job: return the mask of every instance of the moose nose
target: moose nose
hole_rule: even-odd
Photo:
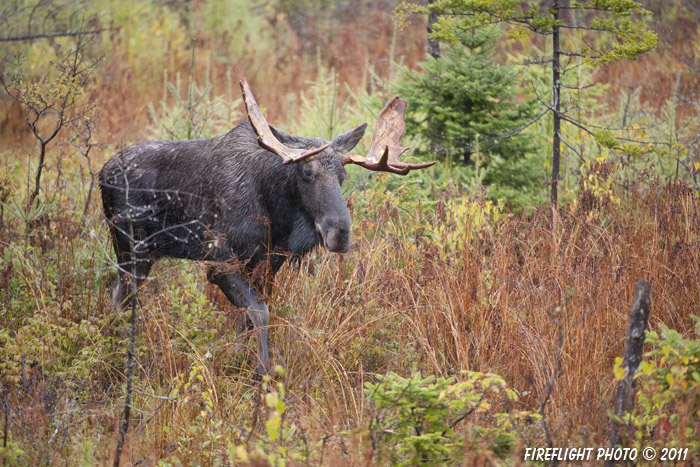
[[[321,234],[323,238],[325,248],[332,252],[343,253],[348,252],[350,245],[350,219],[342,217],[336,217],[332,218],[325,218],[321,225]]]

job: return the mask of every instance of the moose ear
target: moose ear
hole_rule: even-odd
[[[364,135],[367,124],[366,123],[337,137],[331,142],[331,146],[342,153],[346,153],[353,149]]]
[[[300,139],[287,133],[282,130],[272,126],[273,125],[269,125],[270,128],[273,134],[278,140],[284,144],[288,145],[298,143]]]

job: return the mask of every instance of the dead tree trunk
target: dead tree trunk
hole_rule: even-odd
[[[559,21],[560,21],[560,0],[554,0],[552,10],[554,14],[553,18],[555,22],[552,29],[552,79],[553,101],[552,107],[553,113],[553,148],[551,190],[550,199],[552,207],[556,210],[558,205],[558,185],[560,177],[561,141],[561,94],[560,33]]]
[[[623,417],[632,411],[635,397],[636,383],[634,377],[642,359],[643,346],[645,339],[645,331],[651,309],[650,304],[650,284],[641,279],[637,284],[630,314],[630,319],[623,359],[622,367],[625,371],[624,377],[619,382],[616,396],[614,413],[616,417],[612,423],[610,441],[613,448],[621,444],[622,440],[621,431],[630,429],[617,422],[617,418]],[[607,462],[606,465],[612,465],[614,462]]]
[[[439,42],[431,38],[430,35],[434,30],[434,25],[438,22],[439,18],[438,14],[434,12],[430,12],[428,16],[427,25],[427,49],[429,54],[433,57],[437,59],[441,56],[440,46]],[[433,4],[436,0],[428,0],[428,5]]]

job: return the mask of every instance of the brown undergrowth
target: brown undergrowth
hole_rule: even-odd
[[[423,208],[410,191],[396,196],[369,190],[353,195],[353,246],[343,257],[318,251],[297,266],[287,265],[275,279],[270,337],[272,361],[283,366],[287,407],[283,423],[297,430],[279,445],[303,454],[312,465],[358,465],[378,460],[365,435],[374,412],[363,385],[388,372],[461,377],[462,370],[498,373],[520,394],[515,409],[538,410],[545,385],[558,373],[544,411],[555,447],[606,446],[610,422],[606,414],[614,396],[613,360],[622,353],[634,283],[641,278],[652,282],[651,329],[663,323],[685,334],[692,328],[691,314],[700,314],[700,216],[697,193],[683,184],[650,184],[632,191],[614,190],[618,203],[587,190],[554,215],[548,206],[514,216],[481,199],[462,200],[462,193],[433,193],[434,209]],[[5,211],[0,234],[0,424],[3,461],[9,465],[110,464],[123,403],[126,354],[126,316],[110,310],[107,289],[115,268],[106,228],[95,205],[89,207],[87,219],[76,220],[88,188],[86,169],[56,164],[57,179],[45,188],[57,202],[33,236],[25,236],[24,225]],[[253,376],[255,345],[248,335],[235,337],[236,313],[223,302],[209,298],[199,265],[163,260],[141,292],[133,418],[123,456],[124,464],[211,465],[235,460],[237,446],[251,447],[266,439],[266,409],[261,409]],[[201,82],[210,77],[214,95],[237,99],[236,78],[246,76],[264,90],[271,117],[293,114],[290,97],[305,90],[319,63],[296,42],[296,33],[280,27],[273,44],[288,46],[281,58],[270,45],[262,56],[229,54],[221,64],[212,39],[201,37],[193,64],[188,50],[167,54],[169,77],[178,71]],[[381,76],[390,73],[390,60],[396,58],[411,66],[422,57],[424,34],[419,27],[396,33],[391,22],[392,6],[379,1],[370,18],[355,15],[322,38],[321,60],[337,70],[340,95],[372,82],[363,80],[371,67]],[[114,53],[105,63],[90,97],[101,107],[103,140],[116,145],[146,139],[147,105],[162,95],[162,68],[137,71],[126,61],[123,43],[114,40]],[[0,119],[3,140],[21,143],[22,113],[3,100],[9,119]],[[657,65],[650,83],[668,82],[678,70]],[[638,84],[649,62],[616,67],[620,77],[633,70]],[[492,458],[486,449],[465,452],[465,459],[478,465]],[[626,85],[612,70],[603,70],[598,79]],[[467,437],[471,419],[456,428]],[[643,100],[658,105],[664,96]]]
[[[375,455],[362,436],[373,414],[362,385],[389,371],[407,375],[414,371],[459,378],[462,370],[499,373],[521,396],[513,410],[537,410],[543,389],[556,370],[559,335],[563,335],[559,371],[545,413],[554,446],[607,445],[608,416],[615,383],[612,371],[615,357],[621,355],[634,283],[643,278],[652,282],[652,330],[662,322],[684,333],[691,328],[690,314],[700,311],[700,296],[696,283],[700,270],[700,213],[697,195],[684,184],[674,184],[621,194],[622,203],[598,203],[595,210],[581,201],[554,214],[547,207],[519,215],[504,215],[481,199],[468,200],[465,214],[445,196],[433,213],[424,213],[417,202],[406,211],[395,196],[368,192],[355,195],[352,252],[341,257],[320,251],[297,266],[289,265],[278,274],[271,302],[271,352],[274,362],[283,366],[287,407],[285,422],[296,427],[287,447],[303,451],[311,462],[332,465],[371,462]],[[2,317],[3,399],[13,442],[26,452],[18,458],[39,462],[77,461],[109,462],[121,406],[125,355],[125,318],[110,311],[104,287],[110,277],[102,262],[109,254],[104,231],[93,237],[59,235],[62,241],[45,246],[40,255],[3,241],[3,248],[22,258],[8,274],[10,287],[0,295],[6,310]],[[235,446],[251,446],[264,437],[266,411],[259,406],[253,376],[255,348],[248,336],[235,337],[235,313],[207,297],[199,268],[191,263],[162,262],[142,292],[134,401],[135,417],[124,453],[129,462],[207,464],[234,458]],[[483,451],[466,452],[466,459],[482,459]],[[68,220],[55,219],[54,228],[67,229]]]
[[[279,322],[290,343],[304,342],[306,334],[295,330],[325,329],[321,343],[308,344],[319,363],[318,374],[332,361],[347,383],[368,377],[361,372],[383,373],[389,370],[409,372],[414,364],[436,374],[449,375],[464,370],[487,371],[503,375],[510,385],[527,394],[520,402],[531,409],[554,371],[559,321],[564,331],[562,370],[546,413],[553,424],[557,446],[582,436],[600,443],[607,434],[608,421],[605,415],[614,384],[609,372],[615,357],[621,354],[635,281],[644,278],[653,282],[653,323],[660,321],[682,331],[691,328],[690,314],[700,309],[700,297],[694,284],[700,270],[700,255],[694,250],[698,237],[698,200],[686,186],[672,185],[639,197],[630,195],[623,207],[606,211],[560,212],[553,223],[548,208],[520,217],[508,217],[476,232],[467,217],[466,237],[473,233],[473,241],[464,243],[462,250],[440,251],[450,239],[418,237],[402,230],[401,221],[387,205],[357,222],[358,250],[356,257],[316,273],[326,282],[322,288],[310,291],[304,277],[289,272],[278,279],[285,284],[277,300],[298,309],[319,310],[315,313],[295,315],[294,326]],[[354,396],[343,406],[361,421]],[[290,350],[286,352],[290,375],[296,374]],[[459,231],[458,226],[449,226],[448,231]],[[302,358],[304,368],[310,359]],[[394,341],[394,347],[382,345]]]

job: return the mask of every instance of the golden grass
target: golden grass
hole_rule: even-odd
[[[576,207],[564,206],[553,218],[549,207],[484,223],[450,212],[445,199],[434,215],[407,215],[391,197],[354,215],[352,252],[341,257],[320,251],[297,267],[286,266],[275,279],[270,336],[272,360],[284,366],[288,408],[284,423],[297,426],[296,449],[307,452],[312,464],[351,465],[370,463],[374,454],[355,432],[367,427],[372,412],[362,386],[387,371],[458,376],[462,369],[497,373],[521,393],[520,408],[537,410],[543,389],[555,371],[559,332],[563,335],[561,370],[545,412],[556,446],[607,445],[609,422],[606,412],[614,397],[613,360],[622,353],[634,283],[641,278],[652,282],[651,329],[661,322],[686,333],[691,327],[690,314],[700,314],[700,215],[697,194],[682,184],[652,185],[643,191],[620,193],[622,205],[588,203],[584,193]],[[124,392],[125,320],[111,311],[105,288],[109,275],[102,248],[111,254],[96,208],[86,228],[79,229],[65,209],[51,218],[41,245],[28,252],[20,228],[8,221],[0,234],[0,254],[20,255],[19,266],[0,270],[0,288],[19,290],[27,296],[19,310],[8,294],[0,291],[0,325],[13,340],[32,313],[51,323],[96,324],[98,330],[87,337],[82,334],[65,344],[39,333],[18,343],[11,370],[5,367],[0,389],[13,437],[34,464],[75,463],[82,458],[102,464],[111,463]],[[259,406],[252,374],[255,356],[253,341],[246,335],[235,338],[234,313],[224,302],[203,300],[206,291],[197,266],[165,262],[154,268],[155,280],[144,287],[141,302],[134,419],[124,454],[125,463],[166,461],[208,465],[227,458],[229,445],[253,445],[265,435],[265,412]],[[347,23],[322,57],[337,57],[338,80],[357,88],[369,65],[386,74],[392,53],[412,64],[422,56],[422,32],[401,35],[393,52],[390,13],[377,11],[372,21],[361,17]],[[144,139],[145,103],[155,102],[162,93],[160,69],[151,81],[134,87],[133,69],[121,69],[117,52],[103,68],[110,78],[91,95],[103,110],[102,128],[111,143]],[[315,64],[308,60],[290,60],[276,67],[249,68],[250,57],[241,57],[231,66],[213,66],[213,82],[219,95],[228,72],[258,80],[272,117],[289,112],[287,97],[303,90]],[[5,136],[15,133],[17,117],[0,124]],[[373,23],[377,30],[358,39],[353,31]],[[484,462],[484,453],[466,453],[467,461]],[[441,234],[430,233],[426,223],[446,226]],[[185,58],[169,71],[189,71]],[[204,76],[204,60],[195,64],[195,76]],[[26,350],[40,343],[42,351],[35,355]],[[98,231],[97,239],[86,238],[91,228]],[[655,83],[669,78],[659,72]],[[630,71],[628,64],[614,73]]]
[[[563,206],[553,219],[549,207],[520,215],[506,215],[495,221],[472,215],[456,216],[447,200],[432,214],[402,212],[396,197],[367,192],[370,208],[354,208],[353,245],[350,253],[340,256],[319,251],[302,262],[301,267],[287,266],[278,274],[269,304],[272,311],[270,335],[272,362],[283,365],[288,408],[284,423],[296,426],[295,449],[305,451],[313,463],[353,465],[372,461],[373,453],[358,434],[367,427],[372,413],[362,385],[387,371],[459,376],[461,369],[497,373],[522,394],[517,409],[537,410],[543,389],[555,371],[559,332],[563,337],[560,373],[545,411],[555,446],[606,445],[610,422],[606,414],[614,394],[613,361],[622,353],[634,283],[641,278],[652,282],[651,328],[662,322],[684,333],[691,329],[690,313],[699,313],[700,217],[697,194],[684,184],[652,185],[640,193],[620,193],[622,202],[586,209],[585,193],[575,206]],[[79,459],[82,447],[100,462],[108,462],[114,447],[114,435],[123,402],[124,319],[110,311],[104,286],[110,276],[101,270],[99,250],[107,245],[107,238],[81,239],[67,217],[51,223],[60,241],[52,238],[42,251],[24,252],[18,243],[1,245],[23,256],[15,274],[53,334],[94,324],[85,333],[65,334],[74,341],[56,340],[40,329],[27,330],[21,309],[3,315],[3,326],[12,333],[21,327],[24,337],[13,344],[28,360],[6,368],[3,386],[15,440],[33,450],[31,460]],[[252,372],[255,365],[254,339],[235,335],[235,312],[219,300],[207,300],[198,265],[162,262],[154,270],[155,279],[142,290],[133,422],[125,452],[128,462],[167,460],[208,465],[227,456],[229,446],[255,445],[264,434],[265,411],[260,408]],[[476,213],[488,202],[475,198],[468,203]],[[53,434],[57,426],[71,435],[59,442]],[[45,353],[32,353],[30,345],[41,345]],[[444,230],[429,230],[442,222]],[[87,288],[83,276],[95,283]]]
[[[700,296],[695,285],[700,269],[700,254],[695,246],[700,233],[697,197],[686,187],[674,184],[640,196],[630,196],[619,209],[573,213],[562,210],[553,224],[548,208],[524,216],[510,216],[486,228],[460,251],[439,254],[440,239],[420,237],[413,244],[411,232],[389,203],[356,219],[352,252],[342,257],[321,254],[313,264],[314,275],[288,266],[276,278],[276,292],[270,303],[272,355],[285,367],[290,409],[288,417],[309,439],[324,440],[334,462],[352,464],[366,454],[361,449],[344,455],[342,431],[367,427],[368,403],[362,392],[363,383],[389,370],[407,374],[414,368],[441,376],[471,370],[497,373],[523,394],[521,408],[538,409],[538,398],[554,371],[560,322],[563,334],[561,370],[546,411],[556,446],[578,445],[583,442],[605,445],[610,424],[606,412],[614,395],[613,362],[622,352],[634,282],[643,278],[653,282],[651,328],[660,321],[684,332],[692,325],[688,315],[700,311]],[[228,351],[214,366],[195,346],[181,352],[168,346],[168,329],[174,326],[165,312],[149,317],[146,334],[164,334],[146,344],[149,352],[159,353],[145,381],[157,381],[152,390],[157,393],[197,366],[204,375],[200,390],[210,390],[214,401],[212,418],[234,424],[238,442],[243,443],[252,424],[257,423],[251,403],[250,365],[232,353],[231,338],[223,335],[216,348]],[[162,426],[187,427],[202,421],[199,408],[142,399],[143,408],[163,421],[145,428],[130,456],[154,455],[152,443]],[[168,307],[157,297],[149,296],[151,306]]]

